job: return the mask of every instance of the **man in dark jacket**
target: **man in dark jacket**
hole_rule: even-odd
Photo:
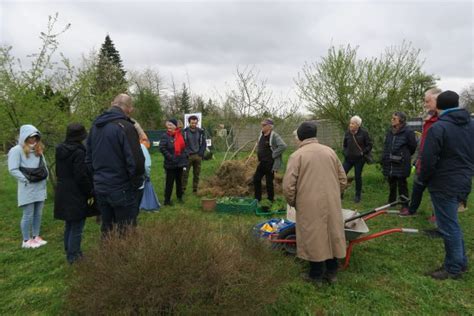
[[[462,231],[458,221],[457,209],[459,203],[471,190],[472,178],[474,174],[474,123],[466,110],[459,108],[459,96],[454,92],[449,90],[440,94],[437,99],[437,108],[439,112],[439,119],[429,130],[426,137],[421,158],[421,171],[419,177],[420,181],[427,184],[434,207],[438,229],[444,239],[445,253],[445,258],[443,266],[430,274],[435,279],[442,280],[450,278],[460,278],[463,272],[467,271],[467,257],[465,251]]]
[[[259,135],[257,142],[257,151],[258,165],[255,173],[253,179],[255,193],[255,197],[259,202],[262,198],[262,186],[261,182],[264,175],[266,179],[266,185],[268,200],[273,202],[274,198],[274,186],[273,181],[274,177],[274,173],[280,169],[282,165],[282,155],[287,146],[279,134],[273,130],[273,119],[267,118],[261,122],[261,132]]]
[[[100,212],[102,217],[102,229],[103,236],[112,229],[113,225],[117,224],[120,234],[124,233],[126,226],[134,222],[134,217],[138,213],[136,200],[137,190],[144,182],[144,158],[139,141],[138,133],[129,117],[133,110],[132,98],[125,94],[120,94],[114,100],[109,110],[98,116],[94,122],[87,142],[87,152],[86,161],[93,173],[94,187]]]
[[[188,164],[187,168],[183,172],[183,194],[185,191],[187,186],[189,173],[192,166],[193,169],[193,193],[196,193],[198,187],[201,168],[201,163],[207,146],[206,141],[204,130],[197,126],[198,120],[198,116],[193,115],[188,118],[189,126],[183,130],[183,135],[186,146],[186,153],[188,157]]]

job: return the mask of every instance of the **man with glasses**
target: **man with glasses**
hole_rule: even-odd
[[[287,147],[286,143],[282,139],[273,129],[274,124],[272,119],[267,118],[261,122],[261,131],[257,143],[257,155],[259,163],[254,176],[254,182],[255,198],[260,202],[262,198],[262,193],[261,182],[263,177],[265,176],[268,199],[273,202],[274,198],[274,184],[273,186],[274,173],[280,169],[282,165],[282,154]]]

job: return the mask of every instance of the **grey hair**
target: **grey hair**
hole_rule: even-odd
[[[362,119],[357,115],[356,115],[352,117],[351,116],[350,122],[354,122],[355,123],[360,127],[362,123]]]
[[[425,96],[430,95],[434,97],[435,99],[439,96],[438,95],[442,93],[442,90],[439,88],[434,87],[432,88],[431,88],[425,91]]]

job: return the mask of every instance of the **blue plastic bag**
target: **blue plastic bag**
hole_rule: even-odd
[[[148,211],[155,211],[160,209],[160,204],[151,182],[149,178],[145,179],[144,187],[143,191],[144,190],[142,199],[140,205],[140,209],[142,209]]]

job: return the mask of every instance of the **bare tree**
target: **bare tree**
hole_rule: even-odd
[[[254,116],[259,116],[267,110],[272,98],[272,93],[268,88],[266,79],[261,80],[259,77],[260,73],[253,67],[247,66],[243,69],[237,67],[235,76],[235,85],[227,94],[227,98],[234,110],[238,113],[241,118],[248,118]]]

